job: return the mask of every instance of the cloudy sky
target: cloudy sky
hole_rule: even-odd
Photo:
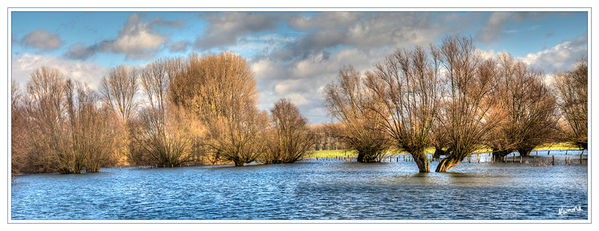
[[[193,52],[202,54],[230,51],[240,54],[247,59],[256,76],[259,93],[259,108],[268,110],[280,97],[286,97],[296,104],[312,124],[331,121],[322,105],[323,87],[334,79],[340,67],[351,64],[359,70],[367,70],[395,49],[420,45],[436,44],[447,35],[458,34],[472,37],[477,48],[489,56],[505,50],[549,75],[572,68],[575,62],[587,54],[587,12],[146,12],[30,12],[18,11],[11,14],[11,48],[12,78],[23,86],[28,80],[31,72],[41,66],[55,67],[70,77],[85,82],[92,88],[97,88],[101,79],[110,68],[123,64],[142,66],[160,57],[186,56]]]

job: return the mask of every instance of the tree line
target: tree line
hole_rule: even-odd
[[[356,70],[351,66],[343,67],[339,72],[337,79],[325,88],[326,109],[341,123],[334,127],[335,134],[352,148],[358,151],[358,162],[379,162],[384,151],[392,147],[402,149],[411,154],[421,172],[430,172],[429,161],[423,150],[428,147],[435,147],[434,158],[443,156],[436,168],[436,172],[444,172],[454,167],[480,147],[492,148],[493,159],[500,160],[512,151],[518,151],[521,156],[528,156],[533,148],[547,142],[568,141],[587,149],[587,61],[581,60],[574,70],[556,75],[552,88],[544,82],[544,74],[506,53],[501,53],[494,57],[484,57],[473,45],[471,37],[448,36],[438,46],[432,45],[425,47],[418,46],[410,49],[399,49],[369,70],[362,72]]]
[[[269,112],[258,110],[256,83],[252,72],[244,59],[238,55],[227,52],[222,54],[201,56],[193,54],[185,58],[159,59],[140,69],[124,66],[115,67],[104,77],[99,91],[93,91],[81,83],[66,77],[56,69],[45,67],[34,70],[23,91],[13,80],[11,101],[12,123],[12,173],[30,173],[53,172],[68,173],[97,172],[100,168],[124,162],[134,166],[176,167],[192,163],[211,164],[227,162],[240,166],[255,161],[267,164],[295,162],[314,144],[315,134],[308,128],[307,119],[301,115],[298,108],[287,99],[280,99]]]
[[[338,123],[309,126],[297,107],[286,99],[280,99],[269,112],[257,109],[256,81],[245,59],[229,52],[203,56],[192,54],[184,58],[162,58],[139,69],[123,65],[114,68],[103,78],[98,92],[65,76],[56,69],[45,67],[35,70],[23,90],[13,80],[11,88],[11,121],[12,173],[58,172],[63,173],[97,172],[102,167],[119,165],[173,167],[188,165],[228,163],[240,166],[253,162],[266,164],[291,163],[301,159],[308,150],[336,147],[357,150],[359,162],[378,162],[389,148],[399,148],[411,154],[420,172],[430,172],[429,161],[423,150],[435,146],[434,158],[442,158],[435,171],[444,172],[455,166],[480,147],[492,148],[494,160],[499,160],[515,150],[526,157],[534,147],[547,142],[570,141],[582,148],[587,148],[587,63],[583,59],[573,71],[557,74],[551,87],[543,81],[544,75],[506,53],[501,53],[494,57],[485,57],[473,47],[471,38],[450,35],[438,45],[397,50],[371,69],[360,73],[351,66],[342,67],[336,79],[324,88],[325,106]]]

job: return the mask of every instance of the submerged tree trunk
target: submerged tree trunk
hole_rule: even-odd
[[[493,149],[492,156],[493,163],[494,162],[499,162],[504,160],[502,159],[510,153],[510,151],[508,150],[503,150]]]
[[[519,148],[518,151],[520,155],[520,156],[524,157],[528,157],[530,156],[530,152],[534,149],[533,148],[525,147],[523,148]]]
[[[361,163],[370,163],[377,162],[379,161],[377,153],[374,153],[362,151],[363,152],[358,151],[358,154],[357,161]]]
[[[441,149],[443,148],[435,147],[435,151],[433,155],[433,159],[438,159],[442,156],[440,155],[444,155],[447,153]]]
[[[426,173],[430,172],[429,163],[428,159],[426,155],[422,153],[418,154],[412,154],[412,156],[418,167],[420,173]]]
[[[244,162],[243,161],[239,161],[235,160],[234,162],[236,167],[240,167],[244,166]]]
[[[451,155],[441,160],[439,164],[437,165],[436,172],[445,172],[450,169],[458,165],[462,160],[455,157],[456,156]]]
[[[584,141],[579,141],[575,142],[577,146],[581,149],[585,150],[588,149],[588,142]]]

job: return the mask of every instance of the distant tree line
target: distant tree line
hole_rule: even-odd
[[[12,85],[11,111],[12,115],[12,173],[61,172],[68,173],[97,172],[103,167],[125,164],[137,166],[173,167],[191,164],[212,164],[229,162],[239,166],[256,161],[267,164],[280,163],[289,163],[299,160],[313,146],[316,136],[308,127],[306,118],[301,115],[298,108],[286,99],[280,99],[269,112],[258,110],[256,84],[253,74],[244,59],[238,55],[227,53],[202,56],[193,54],[185,58],[160,59],[140,69],[126,66],[119,66],[111,70],[103,79],[99,92],[91,90],[83,84],[70,79],[54,68],[43,67],[33,72],[24,92],[14,81]]]
[[[515,150],[527,157],[536,146],[549,142],[566,141],[573,142],[581,148],[587,149],[587,62],[583,59],[572,71],[558,74],[551,87],[545,83],[543,74],[506,53],[501,53],[494,57],[485,57],[473,47],[471,38],[455,36],[445,38],[439,46],[418,47],[397,50],[371,70],[361,73],[350,66],[340,69],[337,80],[327,86],[325,92],[326,106],[331,115],[341,123],[333,129],[335,135],[345,142],[350,148],[358,151],[358,162],[380,161],[383,150],[393,147],[402,149],[411,154],[420,172],[429,172],[428,160],[423,150],[428,147],[435,147],[434,157],[444,157],[437,166],[436,172],[444,172],[454,167],[480,147],[492,148],[494,160],[499,160]]]

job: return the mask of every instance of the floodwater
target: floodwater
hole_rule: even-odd
[[[21,175],[11,179],[11,220],[239,220],[560,220],[565,219],[586,220],[588,216],[588,189],[586,160],[581,164],[575,159],[568,165],[563,152],[552,151],[552,155],[557,155],[555,166],[546,161],[551,158],[541,152],[531,154],[538,155],[534,163],[527,162],[494,163],[487,162],[489,155],[473,156],[446,173],[417,174],[416,163],[393,157],[382,163],[363,164],[331,158],[309,159],[292,164],[270,165],[255,165],[243,167],[218,166],[168,168],[104,168],[100,173],[75,175],[43,174]],[[430,166],[433,171],[438,162],[433,161]]]

